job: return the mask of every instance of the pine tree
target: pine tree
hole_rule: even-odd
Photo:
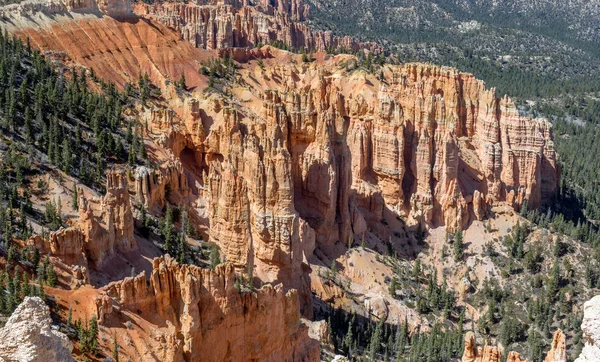
[[[97,353],[98,347],[98,323],[97,318],[94,314],[90,321],[89,328],[87,332],[87,339],[89,347],[89,351],[94,355]]]
[[[62,143],[62,161],[61,159],[62,167],[63,171],[68,174],[71,172],[71,161],[72,163],[71,154],[70,141],[66,138],[65,138]]]
[[[78,202],[79,198],[78,189],[76,184],[74,184],[71,201],[71,205],[74,210],[77,211],[78,211]]]
[[[117,343],[117,341],[116,334],[114,334],[113,339],[113,347],[112,356],[113,362],[119,362],[119,347]]]
[[[187,88],[185,74],[183,71],[180,79],[177,85],[180,90],[186,90]]]
[[[211,243],[210,248],[210,253],[209,258],[210,264],[210,268],[214,270],[218,264],[219,265],[221,263],[219,249],[217,244],[215,243]]]
[[[46,279],[47,285],[54,288],[57,284],[57,277],[56,273],[52,264],[50,264],[47,269],[46,272]]]
[[[462,230],[459,229],[456,233],[455,236],[453,245],[454,255],[454,260],[458,262],[458,261],[462,260],[464,251],[463,240],[463,235]]]
[[[178,254],[177,259],[180,265],[181,264],[185,264],[186,260],[186,251],[187,245],[186,240],[184,235],[182,233],[179,238]]]

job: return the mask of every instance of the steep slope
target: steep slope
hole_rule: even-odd
[[[71,7],[59,3],[26,2],[9,6],[2,9],[5,19],[3,23],[7,29],[25,39],[29,38],[31,45],[41,50],[51,52],[62,52],[56,56],[66,55],[73,63],[92,69],[100,77],[123,88],[127,82],[135,82],[146,73],[154,83],[161,86],[180,79],[183,72],[190,87],[206,87],[197,71],[201,60],[206,59],[209,55],[198,51],[161,23],[151,23],[133,15],[129,3],[106,2],[107,15],[96,10],[97,6],[94,2],[80,4],[72,11],[68,11]]]

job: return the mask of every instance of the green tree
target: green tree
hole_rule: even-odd
[[[462,260],[464,252],[463,239],[463,234],[462,230],[459,229],[456,233],[455,235],[453,244],[454,258],[455,261],[459,261]]]
[[[211,243],[210,248],[209,260],[210,262],[210,268],[214,270],[218,264],[219,265],[221,263],[220,254],[218,245],[215,243]]]
[[[112,356],[113,362],[119,362],[119,346],[117,342],[116,334],[114,334],[113,337],[113,347]]]

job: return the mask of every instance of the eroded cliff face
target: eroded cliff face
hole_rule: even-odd
[[[102,325],[108,328],[119,325],[135,314],[138,327],[133,330],[119,330],[119,339],[133,338],[136,344],[121,344],[123,355],[140,358],[145,361],[182,361],[186,360],[219,361],[319,361],[319,342],[309,336],[308,327],[300,320],[298,299],[295,291],[284,292],[281,286],[265,286],[254,292],[238,292],[235,287],[235,269],[229,264],[221,265],[213,271],[188,265],[180,266],[170,256],[154,259],[149,284],[144,273],[136,277],[109,284],[96,299],[97,311]]]
[[[92,268],[101,269],[115,252],[127,252],[136,248],[136,243],[134,237],[134,222],[126,172],[122,169],[114,169],[107,172],[107,194],[101,198],[87,197],[81,187],[78,191],[79,197],[78,201],[79,217],[71,227],[63,228],[50,233],[47,239],[36,236],[27,241],[27,244],[38,248],[43,253],[57,258],[67,265],[83,267],[84,269],[73,268],[73,274],[83,273],[85,282],[89,282],[88,262],[92,263]]]
[[[450,232],[466,227],[471,220],[483,220],[495,205],[518,209],[526,202],[534,208],[553,200],[559,177],[550,124],[547,120],[522,118],[509,98],[499,98],[471,75],[448,68],[419,64],[384,67],[378,77],[361,70],[347,72],[346,67],[357,59],[349,56],[322,57],[311,63],[302,63],[298,57],[269,47],[259,50],[260,54],[270,54],[263,69],[252,62],[239,71],[240,85],[231,89],[232,97],[215,95],[174,101],[176,112],[156,111],[145,114],[149,127],[160,136],[155,138],[160,145],[170,150],[197,177],[198,187],[190,192],[204,201],[205,209],[196,211],[207,221],[209,239],[219,244],[227,259],[242,271],[252,264],[256,276],[263,280],[298,289],[304,306],[310,304],[309,282],[304,276],[315,246],[327,251],[367,233],[386,241],[406,242],[383,221],[392,215],[415,227],[445,225]]]
[[[355,58],[340,56],[322,62],[278,65],[275,57],[266,70],[251,66],[239,72],[246,85],[234,89],[234,97],[242,101],[235,105],[219,97],[200,100],[201,115],[183,115],[184,128],[172,129],[165,146],[177,153],[183,149],[192,150],[196,164],[202,171],[204,183],[201,194],[209,204],[210,238],[221,245],[229,261],[239,266],[248,264],[251,257],[266,270],[295,264],[311,254],[313,240],[324,248],[370,230],[383,240],[395,237],[382,221],[387,212],[405,218],[409,224],[446,225],[450,232],[465,227],[470,220],[484,218],[492,206],[505,205],[518,209],[527,201],[532,208],[553,199],[559,179],[550,123],[542,119],[530,119],[519,116],[510,98],[499,98],[472,76],[452,69],[419,64],[384,67],[383,81],[362,71],[346,72],[343,66]]]
[[[384,50],[379,45],[372,43],[363,43],[353,38],[336,36],[327,31],[316,31],[304,24],[296,22],[303,19],[309,8],[299,0],[283,0],[275,1],[263,0],[257,7],[244,4],[217,1],[213,2],[200,1],[195,4],[190,3],[186,4],[175,2],[162,2],[151,5],[141,2],[134,4],[134,12],[143,17],[165,24],[181,33],[182,38],[199,48],[209,49],[223,49],[235,47],[252,47],[258,44],[268,44],[278,41],[290,48],[322,51],[345,49],[347,51],[357,51],[362,49],[378,52]]]

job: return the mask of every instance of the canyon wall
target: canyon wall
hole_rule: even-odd
[[[268,266],[292,265],[311,254],[314,234],[317,244],[325,248],[369,230],[384,240],[396,237],[383,219],[390,213],[406,219],[409,224],[446,225],[450,232],[465,227],[471,220],[484,218],[496,206],[505,205],[518,210],[526,201],[534,208],[552,200],[557,189],[559,177],[550,124],[547,120],[520,117],[511,99],[498,97],[472,76],[452,69],[419,64],[384,67],[381,80],[362,71],[347,73],[340,65],[355,58],[339,56],[323,64],[273,65],[264,71],[254,67],[240,73],[249,82],[238,94],[245,100],[239,108],[213,99],[200,104],[205,114],[198,119],[183,117],[186,127],[214,120],[202,141],[180,132],[168,146],[175,150],[192,147],[206,183],[202,192],[209,205],[210,238],[221,245],[229,261],[239,266],[248,264],[250,256]],[[309,238],[298,237],[305,228]]]
[[[543,119],[531,119],[520,116],[510,98],[499,98],[471,75],[449,68],[420,64],[383,67],[378,77],[361,70],[345,70],[357,58],[342,55],[309,63],[300,62],[300,57],[271,48],[263,69],[252,63],[240,70],[238,76],[245,81],[231,92],[234,102],[216,94],[186,100],[177,114],[154,112],[146,119],[151,129],[161,131],[160,145],[172,150],[188,170],[196,174],[199,185],[195,192],[207,207],[201,211],[208,225],[208,238],[219,245],[227,260],[241,271],[252,267],[255,276],[266,282],[279,283],[298,290],[304,307],[310,305],[309,281],[304,277],[316,245],[326,252],[368,232],[382,240],[406,243],[390,224],[398,219],[412,226],[445,226],[452,232],[467,226],[470,221],[484,219],[497,207],[521,208],[527,202],[532,209],[552,201],[558,187],[559,175],[550,122]]]
[[[100,323],[108,328],[120,325],[129,318],[129,313],[135,313],[141,321],[137,320],[136,343],[121,347],[123,354],[140,358],[146,361],[265,361],[314,362],[319,361],[319,341],[310,337],[308,328],[300,319],[298,300],[295,291],[284,292],[282,287],[267,285],[255,291],[238,292],[235,287],[236,279],[235,269],[229,264],[220,265],[213,271],[187,265],[180,266],[169,256],[154,259],[149,284],[144,273],[104,287],[96,299],[97,311]],[[123,334],[134,333],[129,330],[118,329],[119,338],[126,338]],[[145,321],[151,324],[150,330],[145,330]]]
[[[201,4],[186,4],[175,2],[164,2],[151,5],[141,2],[134,4],[134,12],[140,16],[165,24],[181,33],[182,38],[199,48],[209,49],[222,49],[234,47],[253,47],[259,44],[268,44],[278,41],[293,49],[305,49],[309,51],[323,51],[345,49],[346,52],[364,49],[376,52],[382,52],[383,48],[375,43],[364,43],[350,37],[338,37],[327,31],[316,31],[304,24],[296,22],[303,19],[308,8],[298,0],[279,0],[274,2],[263,0],[259,6],[239,6],[240,4],[227,5],[221,2],[200,2]]]

